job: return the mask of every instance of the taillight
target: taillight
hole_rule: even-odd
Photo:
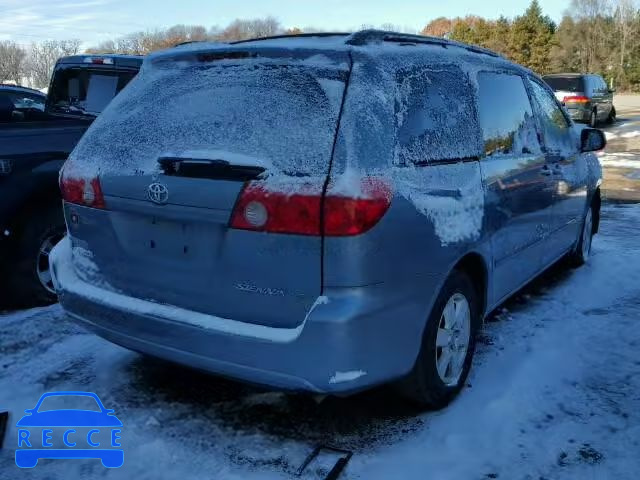
[[[584,96],[565,96],[563,99],[563,103],[589,103],[589,98]]]
[[[67,202],[79,205],[95,208],[102,209],[106,208],[104,197],[98,176],[92,179],[76,178],[70,178],[63,175],[61,176],[60,187],[63,199]]]
[[[296,194],[277,192],[268,190],[257,182],[250,182],[245,186],[235,207],[231,221],[231,228],[278,233],[285,233],[307,235],[320,235],[320,217],[321,195]]]
[[[328,236],[348,236],[361,234],[369,230],[380,221],[390,206],[392,196],[390,187],[383,180],[372,177],[367,177],[362,181],[359,194],[355,197],[350,197],[331,193],[331,185],[325,199],[324,208],[324,234]]]
[[[361,194],[353,197],[338,193],[331,193],[331,187],[322,202],[322,193],[316,191],[291,193],[271,190],[259,182],[249,182],[241,193],[232,215],[230,224],[232,228],[264,232],[306,235],[351,236],[361,234],[371,229],[383,216],[390,206],[391,194],[389,187],[381,181],[368,179],[362,183]],[[320,214],[324,206],[324,215]]]

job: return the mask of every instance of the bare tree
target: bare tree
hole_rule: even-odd
[[[583,71],[595,71],[598,67],[602,50],[605,48],[605,34],[603,26],[604,21],[611,11],[611,5],[610,0],[572,0],[570,10],[574,19],[582,22],[584,29],[583,51],[581,53]]]
[[[629,41],[636,34],[637,26],[638,10],[633,0],[617,0],[615,7],[615,18],[619,37],[620,47],[620,68],[624,69],[626,56],[628,48]]]
[[[2,41],[0,44],[0,83],[7,81],[13,81],[18,84],[21,82],[24,72],[24,60],[26,56],[25,50],[20,47],[15,43],[10,41]]]
[[[234,41],[255,38],[266,37],[276,35],[282,32],[283,30],[278,20],[272,17],[267,17],[263,19],[244,20],[238,19],[234,21],[217,35],[217,40],[224,41]]]
[[[444,17],[438,17],[425,26],[421,33],[421,34],[431,36],[439,37],[443,37],[451,32],[457,19],[452,19]]]
[[[172,47],[178,44],[187,42],[206,41],[211,39],[218,33],[217,29],[213,28],[208,32],[204,26],[198,25],[175,25],[165,30],[145,31],[136,32],[114,40],[110,40],[103,42],[97,46],[86,49],[87,53],[117,53],[124,54],[145,55],[154,51]]]
[[[291,27],[293,28],[288,28],[284,33],[288,35],[299,35],[304,33],[304,32],[301,28],[297,27]]]
[[[49,40],[38,43],[32,43],[28,58],[28,68],[32,83],[37,88],[42,88],[47,86],[56,62],[60,57],[78,54],[81,40]]]

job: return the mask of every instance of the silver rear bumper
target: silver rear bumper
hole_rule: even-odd
[[[266,327],[198,313],[133,297],[85,282],[76,273],[72,258],[71,241],[67,238],[56,247],[50,257],[52,274],[62,307],[74,319],[108,340],[130,349],[232,378],[286,390],[301,390],[322,393],[347,394],[404,376],[412,367],[419,349],[425,313],[413,299],[382,294],[385,284],[362,287],[331,289],[313,305],[302,324],[294,329]]]

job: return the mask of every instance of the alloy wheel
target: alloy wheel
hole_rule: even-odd
[[[464,369],[464,364],[470,342],[471,320],[471,310],[467,299],[462,293],[455,293],[449,298],[442,312],[436,338],[436,365],[439,377],[446,386],[456,386]]]

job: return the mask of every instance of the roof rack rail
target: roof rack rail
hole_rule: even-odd
[[[495,52],[481,47],[469,45],[459,42],[443,38],[437,37],[409,34],[381,30],[369,29],[356,32],[350,35],[345,42],[349,45],[358,46],[363,46],[371,43],[390,42],[405,42],[426,44],[439,45],[443,47],[453,46],[477,53],[489,55],[495,57],[501,56]]]
[[[255,38],[229,42],[231,44],[237,44],[260,41],[276,39],[295,38],[323,37],[340,36],[349,37],[352,33],[340,32],[318,32],[314,33],[288,34],[284,34],[271,36]]]

